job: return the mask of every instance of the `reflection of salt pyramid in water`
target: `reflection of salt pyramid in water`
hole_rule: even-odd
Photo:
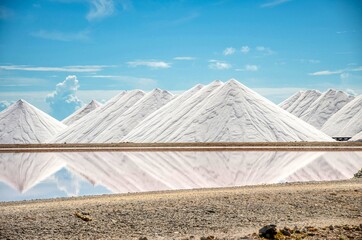
[[[53,153],[0,153],[0,181],[4,182],[12,187],[22,193],[27,191],[39,183],[55,173],[65,166],[65,164],[56,158]]]
[[[99,107],[103,105],[101,104],[95,100],[93,100],[88,104],[79,109],[69,116],[63,120],[62,119],[62,123],[69,126],[69,125],[73,124],[73,123],[86,115]]]
[[[115,193],[143,191],[219,187],[237,186],[267,183],[276,183],[282,181],[293,172],[297,171],[320,156],[322,153],[314,152],[269,152],[265,151],[257,152],[228,151],[224,152],[103,152],[91,152],[59,153],[59,157],[63,159],[67,164],[69,170],[83,177],[94,184],[103,186]]]
[[[66,128],[66,126],[60,122],[23,100],[19,100],[10,106],[5,110],[0,113],[0,144],[7,144],[38,143],[46,143],[53,136]]]
[[[123,139],[123,141],[136,142],[269,142],[308,141],[333,141],[333,139],[295,116],[285,111],[260,95],[235,80],[230,80],[224,84],[220,83],[214,82],[198,91],[188,99],[179,105],[168,110],[166,115],[159,114],[160,109],[154,113],[151,117],[145,119]],[[170,105],[165,105],[163,109],[168,107]],[[160,124],[153,124],[156,122],[160,122]]]
[[[285,179],[288,181],[305,181],[312,180],[316,181],[337,180],[348,179],[352,178],[355,173],[362,167],[362,152],[343,152],[339,153],[331,152],[326,152],[321,156],[309,163],[301,169],[293,173]]]

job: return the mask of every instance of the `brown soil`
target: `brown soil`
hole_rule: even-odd
[[[225,143],[96,143],[74,144],[0,144],[0,152],[38,152],[42,151],[46,152],[53,151],[224,151],[228,150],[245,151],[362,151],[362,142],[241,142],[229,143],[223,142]]]
[[[162,239],[242,239],[258,239],[258,230],[266,224],[276,224],[278,228],[286,227],[297,231],[292,233],[291,239],[362,239],[362,229],[360,225],[362,221],[362,178],[345,181],[281,184],[215,189],[209,189],[128,194],[31,201],[0,203],[0,239]],[[279,239],[287,238],[279,234]]]

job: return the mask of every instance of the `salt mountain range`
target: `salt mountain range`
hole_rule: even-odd
[[[215,81],[206,86],[198,85],[176,97],[169,92],[157,89],[147,93],[140,90],[122,91],[103,105],[93,101],[65,119],[61,123],[23,100],[18,101],[7,109],[0,113],[0,143],[86,143],[119,142],[270,142],[278,141],[282,142],[293,141],[334,141],[330,136],[347,134],[351,136],[362,131],[361,117],[362,111],[361,96],[354,98],[341,91],[329,90],[325,93],[321,93],[315,90],[301,91],[290,97],[278,106],[237,81],[233,79],[224,83]]]

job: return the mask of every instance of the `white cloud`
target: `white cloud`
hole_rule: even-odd
[[[256,50],[265,54],[266,55],[271,55],[275,53],[274,51],[269,48],[262,46],[258,46],[257,45]]]
[[[356,91],[352,89],[345,89],[345,92],[349,94],[349,95],[356,96],[358,95]]]
[[[275,0],[273,1],[272,1],[265,3],[260,6],[263,8],[270,8],[286,3],[292,1],[290,0]]]
[[[224,61],[214,60],[209,60],[209,65],[208,65],[210,69],[214,69],[221,70],[229,69],[233,66],[232,65]]]
[[[250,52],[250,48],[247,46],[242,46],[241,48],[241,52],[244,54],[246,54]]]
[[[245,70],[248,71],[258,71],[259,67],[258,69],[258,66],[254,65],[245,65]]]
[[[255,65],[248,64],[243,67],[245,68],[239,69],[234,69],[237,71],[245,71],[254,72],[259,70],[259,67],[256,65]]]
[[[89,12],[86,17],[88,21],[90,21],[103,18],[107,16],[109,16],[113,14],[115,10],[115,6],[113,0],[90,0],[91,8]]]
[[[47,95],[46,100],[50,107],[52,116],[60,120],[63,119],[71,114],[78,108],[82,106],[82,102],[79,99],[76,94],[78,90],[79,86],[79,82],[75,75],[69,75],[64,81],[57,84],[55,91]]]
[[[316,64],[320,63],[320,60],[314,59],[299,59],[299,62],[302,63],[307,63]]]
[[[172,59],[177,60],[195,60],[195,58],[193,57],[185,56],[181,56],[179,57],[175,57]]]
[[[89,40],[89,36],[90,32],[91,31],[87,30],[76,32],[71,32],[65,33],[67,32],[54,31],[38,30],[40,31],[32,32],[31,34],[32,36],[45,39],[60,41],[68,42],[71,41],[85,41]]]
[[[226,56],[234,54],[236,50],[234,49],[236,48],[228,47],[230,48],[226,48],[223,52],[224,55]]]
[[[316,76],[332,75],[341,74],[345,73],[350,72],[362,71],[362,66],[358,66],[360,67],[352,68],[348,68],[332,71],[328,70],[318,71],[313,73],[309,73],[309,75]],[[345,74],[344,76],[346,76]]]
[[[331,75],[340,74],[344,71],[341,70],[333,71],[326,70],[322,70],[324,71],[313,72],[315,73],[311,73],[308,75],[316,76]]]
[[[156,61],[152,60],[148,61],[140,60],[139,61],[135,61],[127,62],[127,64],[131,67],[145,66],[147,67],[156,69],[157,68],[170,68],[171,66],[171,64],[163,61]]]
[[[340,78],[341,80],[345,80],[349,78],[350,74],[346,72],[344,72],[340,74]]]
[[[113,67],[115,66],[107,65],[84,65],[74,66],[54,67],[36,67],[24,65],[2,65],[4,66],[0,66],[0,70],[12,70],[27,71],[31,71],[52,72],[97,72],[101,71],[105,68],[109,67]]]

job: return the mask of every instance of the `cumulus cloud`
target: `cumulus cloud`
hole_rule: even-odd
[[[234,49],[236,48],[228,47],[230,48],[226,48],[223,52],[224,55],[226,56],[234,54],[236,50]]]
[[[169,68],[171,67],[170,63],[169,63],[162,61],[158,61],[150,60],[152,61],[138,60],[140,61],[135,61],[127,62],[127,64],[131,67],[145,66],[151,68],[157,69],[158,68]]]
[[[113,14],[115,10],[115,8],[113,0],[92,0],[90,1],[91,5],[91,8],[89,12],[86,17],[88,21],[89,20],[90,21],[103,18],[104,17],[109,16]]]
[[[250,52],[250,48],[247,46],[242,46],[241,48],[241,52],[244,54],[246,54]]]
[[[1,101],[0,102],[0,112],[4,110],[9,106],[11,105],[11,103],[5,100]]]
[[[57,84],[55,91],[47,95],[46,100],[50,107],[52,116],[60,120],[63,119],[73,113],[77,109],[82,106],[82,102],[78,98],[76,94],[78,90],[79,86],[79,82],[75,75],[69,75],[64,81]]]
[[[210,69],[214,69],[221,70],[229,69],[233,66],[232,65],[224,61],[214,60],[209,60],[209,65],[208,65]]]

